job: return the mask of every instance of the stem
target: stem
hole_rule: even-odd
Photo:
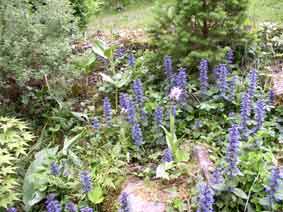
[[[258,174],[254,180],[249,190],[248,197],[248,198],[245,205],[244,212],[246,212],[248,205],[251,194],[252,189],[254,185],[258,179],[260,175],[260,172],[258,172]]]

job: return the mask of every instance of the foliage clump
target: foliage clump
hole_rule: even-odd
[[[18,168],[20,168],[19,164],[22,158],[27,152],[28,143],[33,139],[33,135],[29,131],[27,125],[23,122],[17,119],[4,117],[0,117],[0,182],[1,186],[0,193],[0,209],[1,207],[5,208],[13,203],[18,200],[19,196],[19,190],[20,178],[18,174]]]
[[[22,85],[26,82],[32,79],[41,79],[45,75],[54,75],[58,77],[66,74],[72,70],[67,64],[67,60],[71,53],[71,48],[72,36],[76,31],[76,23],[72,14],[73,12],[70,3],[66,0],[48,0],[43,3],[41,2],[28,3],[23,0],[13,0],[9,1],[1,1],[0,4],[0,55],[0,78],[3,83],[11,78]]]
[[[154,44],[158,46],[163,54],[168,54],[176,58],[181,59],[184,64],[196,65],[199,60],[204,58],[208,58],[212,61],[221,61],[224,57],[227,51],[224,47],[231,47],[235,50],[242,50],[247,43],[250,37],[244,25],[246,18],[246,12],[248,5],[248,0],[193,0],[189,1],[185,0],[178,0],[172,5],[167,6],[159,11],[156,22],[150,31]]]

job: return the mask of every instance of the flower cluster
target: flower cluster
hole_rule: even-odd
[[[240,143],[239,139],[240,137],[239,131],[237,125],[233,125],[229,130],[229,142],[227,147],[226,156],[226,161],[228,166],[226,171],[228,175],[228,176],[232,177],[237,176],[240,172],[240,171],[237,166],[239,161]]]
[[[182,68],[180,68],[179,71],[175,77],[174,82],[174,86],[181,88],[185,90],[187,85],[187,78],[186,69]]]
[[[165,73],[167,77],[167,79],[171,80],[171,78],[173,74],[173,69],[172,58],[169,56],[165,56],[164,59],[164,67]]]
[[[46,204],[46,208],[47,212],[61,212],[62,210],[61,206],[59,201],[55,199],[55,194],[50,194],[50,196],[49,194],[45,203]]]
[[[123,113],[126,112],[127,112],[129,103],[129,99],[128,94],[124,93],[120,93],[119,98],[119,102],[121,110]]]
[[[275,94],[273,90],[271,89],[269,92],[269,104],[272,105],[274,104],[275,98]]]
[[[57,163],[53,161],[50,166],[50,170],[52,175],[57,176],[60,174],[60,168],[58,164],[55,164]]]
[[[82,208],[81,207],[80,212],[93,212],[93,208],[85,207],[86,208]]]
[[[65,209],[69,212],[77,212],[77,206],[72,202],[68,202],[65,207]]]
[[[215,185],[220,184],[224,182],[224,179],[222,174],[222,170],[220,168],[216,168],[212,173],[210,180],[210,184],[211,183]]]
[[[250,115],[251,109],[250,96],[248,92],[246,93],[245,93],[242,99],[241,104],[241,114],[240,112],[241,118],[241,128],[245,131],[247,129],[247,125]]]
[[[136,109],[134,103],[130,100],[128,100],[127,112],[128,122],[133,125],[135,124],[136,120]]]
[[[144,103],[144,95],[142,83],[140,79],[138,79],[134,81],[133,84],[133,89],[135,96],[135,100],[136,104],[138,104],[142,106]]]
[[[86,193],[90,192],[92,188],[92,180],[89,172],[87,171],[81,171],[80,175],[80,179],[82,187],[83,192]]]
[[[204,183],[203,182],[200,186],[199,184],[199,190],[198,203],[198,207],[197,212],[213,212],[214,196],[214,191],[210,188],[208,184]]]
[[[134,54],[131,53],[128,57],[128,64],[130,67],[134,67],[136,62],[136,58],[135,58]]]
[[[162,107],[158,106],[155,110],[155,123],[157,127],[160,127],[162,125],[163,117],[163,111]]]
[[[120,205],[120,207],[119,212],[129,212],[130,210],[128,204],[128,194],[126,192],[122,192],[122,194],[121,194],[119,199]]]
[[[97,130],[98,128],[99,130],[100,125],[99,121],[97,117],[94,117],[92,121],[92,127]]]
[[[124,47],[121,47],[117,48],[114,54],[115,59],[116,58],[120,58],[124,56],[125,52],[125,48]]]
[[[170,91],[169,98],[173,101],[174,101],[178,102],[180,99],[183,93],[183,89],[182,89],[178,87],[173,87]]]
[[[109,98],[108,97],[104,97],[103,103],[104,115],[104,119],[106,124],[109,125],[111,124],[112,116],[112,110]]]
[[[275,195],[279,188],[279,182],[280,178],[282,181],[283,177],[279,167],[274,167],[271,172],[271,174],[268,187],[266,189],[267,194],[268,192],[268,196],[270,200],[270,204],[277,200],[275,196]]]
[[[200,88],[202,94],[205,94],[207,90],[208,86],[208,61],[204,59],[202,59],[199,65],[199,72],[200,70],[199,74]]]
[[[8,208],[7,211],[8,212],[17,212],[17,209],[13,207],[12,208]]]
[[[219,89],[221,93],[221,96],[225,98],[226,97],[226,93],[228,88],[227,80],[228,70],[227,66],[225,64],[221,64],[218,66],[219,72],[218,71],[219,75],[218,82]]]
[[[234,53],[232,49],[230,48],[227,53],[226,55],[226,59],[228,64],[233,64],[234,62]]]
[[[162,162],[169,162],[173,161],[173,156],[172,151],[168,148],[166,149],[165,150],[162,158]]]
[[[260,100],[259,99],[256,103],[256,107],[255,116],[257,124],[256,129],[259,130],[262,126],[264,122],[265,116],[265,105],[264,101]]]
[[[143,143],[143,138],[141,129],[139,124],[137,123],[135,123],[132,127],[132,137],[136,146],[138,147],[142,145]]]
[[[230,84],[230,91],[229,100],[232,101],[235,99],[236,85],[237,80],[237,76],[233,76],[233,77],[229,84]]]

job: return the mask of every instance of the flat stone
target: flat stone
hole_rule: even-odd
[[[168,200],[172,199],[176,196],[174,193],[166,191],[159,187],[158,183],[151,182],[147,185],[144,181],[134,178],[130,178],[124,183],[124,187],[121,193],[125,192],[129,195],[128,196],[127,202],[128,201],[129,212],[165,212],[166,210],[166,205],[168,201]]]

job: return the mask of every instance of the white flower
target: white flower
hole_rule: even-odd
[[[177,87],[173,87],[170,92],[169,96],[171,100],[179,101],[177,100],[179,100],[181,95],[182,95],[183,90],[181,88]]]

